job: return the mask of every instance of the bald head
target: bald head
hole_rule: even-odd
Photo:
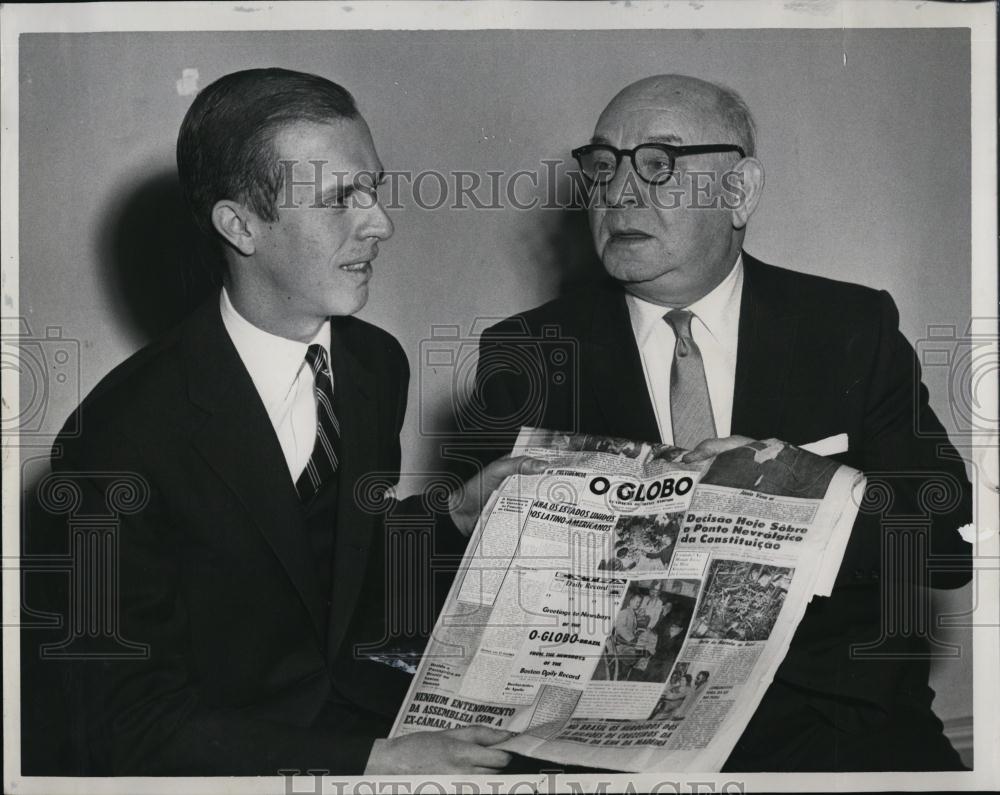
[[[667,74],[644,78],[625,87],[610,102],[601,116],[602,121],[609,115],[613,117],[639,110],[662,110],[678,116],[693,128],[701,130],[703,140],[677,141],[685,144],[712,142],[738,144],[750,158],[756,156],[756,126],[750,110],[740,95],[730,88],[686,75]]]
[[[756,158],[755,126],[747,105],[732,89],[684,75],[658,75],[632,83],[617,94],[600,115],[591,142],[618,150],[618,165],[613,176],[598,186],[597,200],[588,206],[594,244],[607,272],[633,294],[650,302],[673,307],[689,306],[719,285],[732,270],[741,249],[747,222],[757,206],[764,182],[763,168]],[[648,144],[668,145],[663,151],[673,159],[669,179],[656,181],[641,176],[625,153]],[[687,146],[704,149],[683,150]]]

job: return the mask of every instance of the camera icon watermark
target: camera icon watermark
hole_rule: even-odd
[[[482,332],[501,318],[476,318],[467,334],[457,325],[432,325],[430,337],[421,341],[419,348],[419,432],[426,436],[451,436],[457,431],[466,439],[499,439],[523,426],[541,426],[551,400],[558,400],[568,409],[570,431],[578,426],[579,363],[578,340],[563,333],[561,326],[555,324],[545,325],[537,332],[532,332],[525,322],[508,322],[503,331],[491,333],[484,345],[480,345]]]
[[[42,335],[33,335],[26,318],[5,318],[0,337],[0,368],[5,379],[16,374],[19,381],[19,398],[16,409],[5,399],[2,420],[2,433],[4,437],[16,437],[30,444],[50,444],[59,433],[63,416],[52,416],[51,408],[56,397],[60,404],[77,406],[80,400],[81,377],[79,340],[65,337],[61,328],[53,326],[46,327]],[[72,426],[76,419],[72,417],[66,430],[69,435],[76,435],[79,429]]]
[[[956,441],[972,441],[996,433],[1000,412],[995,384],[1000,368],[998,349],[998,318],[972,318],[963,333],[954,325],[928,325],[926,336],[916,341],[915,347],[925,378],[945,377],[948,397],[948,407],[954,430],[952,434]],[[928,424],[926,416],[916,411],[916,432],[919,436],[939,438],[945,435],[941,428]],[[913,393],[916,401],[920,400],[921,390],[915,389]]]

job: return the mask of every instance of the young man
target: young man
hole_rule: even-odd
[[[282,768],[340,773],[488,772],[505,766],[509,755],[488,748],[507,734],[482,728],[420,734],[384,741],[408,681],[360,653],[384,640],[394,605],[387,599],[384,512],[407,507],[368,498],[363,491],[373,475],[391,485],[398,475],[409,371],[404,353],[392,335],[352,316],[365,305],[379,245],[390,238],[394,226],[378,203],[377,186],[382,167],[367,126],[346,89],[320,77],[278,69],[257,69],[226,75],[200,92],[183,121],[176,150],[181,185],[200,226],[222,244],[225,287],[173,332],[123,363],[96,387],[79,409],[80,436],[62,435],[52,456],[55,474],[72,480],[84,509],[98,511],[115,500],[107,473],[125,473],[138,484],[136,498],[116,531],[118,636],[146,650],[144,659],[101,659],[75,663],[78,734],[85,739],[85,773],[107,775],[276,775]],[[451,517],[439,516],[437,532],[469,532],[488,491],[522,462],[508,460],[495,464],[451,500]]]

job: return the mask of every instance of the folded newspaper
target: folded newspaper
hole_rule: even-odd
[[[542,475],[509,477],[490,499],[470,540],[466,555],[390,736],[477,724],[517,732],[497,748],[564,764],[625,771],[719,772],[769,685],[811,597],[830,594],[865,486],[862,473],[776,440],[749,443],[696,465],[679,462],[684,450],[666,445],[524,428],[512,452],[544,459],[550,466]]]

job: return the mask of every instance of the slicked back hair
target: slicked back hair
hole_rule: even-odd
[[[181,188],[199,228],[213,237],[212,209],[218,200],[231,199],[246,204],[264,220],[277,220],[275,204],[283,185],[283,174],[273,143],[276,133],[284,126],[301,121],[324,123],[359,116],[355,101],[349,92],[338,84],[316,75],[277,68],[263,68],[235,72],[219,78],[200,92],[185,115],[179,132],[176,155]]]

